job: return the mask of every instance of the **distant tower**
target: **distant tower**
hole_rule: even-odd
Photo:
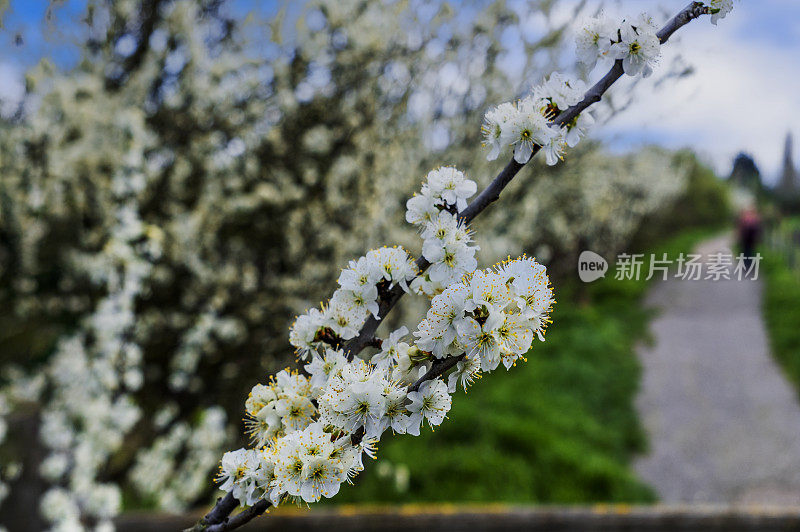
[[[778,186],[780,192],[787,195],[793,195],[798,191],[797,174],[793,162],[793,139],[791,133],[787,133],[785,144],[782,174]]]

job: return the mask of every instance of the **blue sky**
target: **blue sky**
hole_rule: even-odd
[[[663,64],[668,65],[673,57],[679,54],[696,69],[694,75],[660,88],[647,79],[637,89],[634,104],[592,133],[616,150],[627,150],[646,143],[656,143],[671,147],[692,146],[722,174],[729,172],[731,159],[740,151],[751,152],[768,181],[774,180],[780,168],[784,138],[788,130],[800,137],[800,0],[739,0],[733,12],[715,28],[707,19],[695,22],[682,29],[663,51]],[[77,57],[73,48],[63,46],[63,39],[79,28],[78,19],[84,2],[80,0],[67,1],[59,10],[56,25],[45,22],[46,0],[11,0],[11,9],[4,18],[5,29],[0,34],[0,100],[12,101],[22,90],[22,72],[42,57],[50,57],[62,66],[74,63]],[[646,10],[657,20],[666,20],[667,14],[676,12],[686,4],[686,0],[607,0],[602,4],[608,14],[621,16]],[[245,10],[256,7],[264,11],[274,7],[275,1],[235,0],[238,9]],[[578,0],[563,0],[565,17],[570,17]],[[624,79],[611,90],[625,91],[630,82]],[[16,32],[22,33],[24,44],[16,47],[13,42]],[[795,162],[800,161],[800,141],[795,142]],[[603,74],[601,65],[592,74],[592,80]],[[601,0],[588,0],[596,6]],[[0,103],[0,111],[8,104]],[[58,38],[50,38],[54,31]]]

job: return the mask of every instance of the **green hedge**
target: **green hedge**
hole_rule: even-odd
[[[763,257],[760,266],[765,283],[762,305],[772,353],[788,377],[796,386],[800,386],[800,269],[792,270],[779,252],[768,250],[761,250]]]

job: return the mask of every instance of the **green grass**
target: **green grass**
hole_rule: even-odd
[[[772,353],[775,358],[782,367],[786,375],[796,386],[800,386],[800,270],[792,270],[780,253],[770,250],[761,250],[763,257],[760,266],[765,283],[762,305]]]
[[[545,343],[536,342],[526,362],[506,373],[501,369],[478,381],[467,393],[457,392],[448,419],[432,433],[428,430],[419,437],[402,436],[385,438],[380,446],[378,463],[367,463],[367,470],[357,478],[355,487],[344,487],[335,502],[462,502],[485,501],[564,503],[611,502],[652,502],[655,494],[632,473],[630,463],[634,455],[645,450],[646,442],[633,405],[640,377],[640,367],[633,348],[636,342],[645,339],[650,313],[643,310],[641,300],[647,286],[645,282],[617,281],[610,277],[587,286],[580,299],[571,285],[556,286],[557,303]],[[671,256],[691,251],[696,242],[710,234],[708,230],[686,231],[653,251]]]

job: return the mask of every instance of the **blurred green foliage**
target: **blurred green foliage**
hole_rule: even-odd
[[[785,253],[773,248],[759,250],[763,256],[760,266],[765,283],[762,305],[771,348],[774,357],[782,367],[787,377],[796,385],[800,386],[800,265],[791,266]],[[794,219],[786,222],[781,229],[800,231],[800,219]],[[789,249],[796,257],[796,250],[788,243]]]

